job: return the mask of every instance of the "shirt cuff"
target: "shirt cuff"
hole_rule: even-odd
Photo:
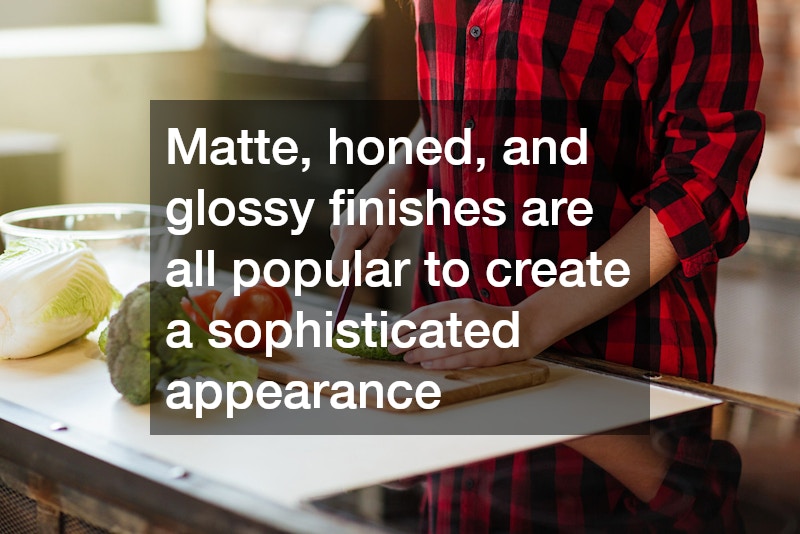
[[[668,177],[660,181],[655,181],[654,185],[633,200],[635,204],[647,206],[653,210],[669,238],[679,258],[682,273],[687,279],[697,276],[708,266],[716,264],[719,260],[712,232],[701,207],[678,182]]]

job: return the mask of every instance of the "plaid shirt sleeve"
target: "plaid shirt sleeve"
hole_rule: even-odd
[[[697,0],[687,0],[679,4],[679,9],[665,10],[652,32],[653,37],[637,67],[641,90],[652,104],[653,135],[650,142],[656,170],[650,186],[632,200],[652,208],[669,236],[680,259],[683,274],[690,278],[700,274],[704,268],[741,248],[748,237],[749,229],[746,211],[746,199],[749,183],[758,161],[763,140],[763,116],[754,109],[763,63],[759,48],[756,1],[736,2]]]

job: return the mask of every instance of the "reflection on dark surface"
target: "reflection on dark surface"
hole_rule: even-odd
[[[596,442],[589,447],[559,445],[516,454],[429,475],[426,485],[424,530],[439,532],[477,531],[528,532],[532,530],[555,531],[645,532],[652,531],[741,532],[743,528],[735,503],[741,465],[737,451],[729,442],[710,439],[710,409],[652,422],[650,436],[627,434],[587,438]],[[630,477],[631,460],[638,463],[636,480],[628,486],[619,481]],[[657,453],[640,461],[637,456],[645,446]],[[638,496],[642,487],[648,492],[648,503]],[[599,459],[597,464],[581,454],[587,448],[592,451],[586,456]]]
[[[796,532],[800,515],[797,499],[799,464],[797,418],[754,417],[747,409],[723,405],[651,422],[649,435],[638,433],[638,428],[625,429],[614,435],[594,436],[578,442],[533,450],[433,473],[426,476],[344,494],[314,503],[320,508],[399,531],[452,532]],[[782,469],[771,463],[770,455],[782,453]],[[745,419],[751,431],[743,431],[736,417]],[[742,479],[742,456],[752,463],[745,466],[746,480]],[[758,498],[771,490],[768,506]],[[741,442],[743,453],[730,442],[727,437]],[[770,434],[781,431],[784,439],[773,439]],[[742,501],[740,488],[747,494]]]

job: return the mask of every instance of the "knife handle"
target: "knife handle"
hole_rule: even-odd
[[[350,268],[348,285],[343,290],[339,300],[333,325],[335,329],[338,324],[346,316],[355,288],[355,276],[356,272],[355,267],[355,259]]]

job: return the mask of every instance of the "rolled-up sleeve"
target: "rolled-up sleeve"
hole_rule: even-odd
[[[696,276],[720,258],[733,254],[746,242],[749,232],[746,204],[748,188],[760,156],[764,132],[764,116],[754,110],[763,64],[759,43],[756,0],[668,0],[668,6],[655,24],[653,36],[636,68],[647,93],[653,134],[648,140],[653,158],[653,174],[649,185],[634,196],[633,203],[650,207],[667,233],[680,259],[683,274],[687,277]]]

